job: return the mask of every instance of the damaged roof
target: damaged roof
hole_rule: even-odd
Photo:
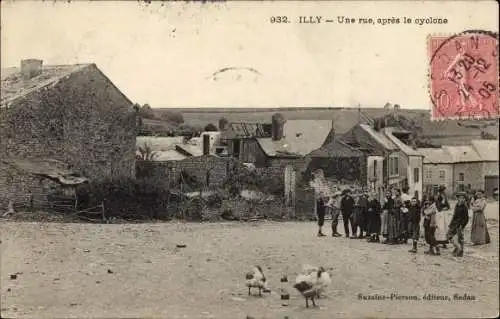
[[[283,132],[283,139],[275,141],[270,138],[256,138],[265,153],[269,156],[275,157],[286,156],[304,156],[321,147],[322,147],[333,128],[331,120],[288,120],[284,123]]]
[[[42,66],[42,73],[27,80],[23,80],[20,67],[1,68],[1,96],[0,105],[3,106],[40,89],[48,86],[56,84],[61,80],[76,72],[83,70],[85,68],[96,64],[77,64],[73,65],[52,65]]]
[[[377,131],[369,125],[363,124],[359,124],[359,128],[360,127],[372,137],[378,143],[386,149],[389,150],[395,150],[399,149],[397,145],[388,138],[383,132],[379,131]]]
[[[56,181],[63,185],[79,185],[89,180],[87,178],[79,176],[73,171],[67,168],[69,166],[65,163],[54,159],[38,158],[31,158],[29,159],[16,159],[4,160],[5,163],[25,172],[34,175],[46,177]]]
[[[390,127],[388,127],[383,130],[387,138],[393,142],[403,153],[409,156],[423,156],[422,154],[410,146],[404,143],[398,138],[394,136],[393,132],[397,132],[401,133],[403,131]],[[405,131],[403,133],[410,133],[412,132]]]
[[[318,149],[310,153],[311,157],[330,158],[342,158],[363,157],[364,153],[358,149],[350,146],[344,142],[337,140],[332,141],[334,142],[329,143]]]
[[[227,130],[222,133],[222,138],[225,139],[251,138],[257,137],[258,138],[265,138],[271,136],[271,124],[267,123],[251,123],[237,122],[233,122],[228,124]]]

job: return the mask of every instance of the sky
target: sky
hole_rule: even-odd
[[[404,108],[429,109],[427,38],[429,34],[452,35],[468,29],[480,29],[498,32],[498,4],[494,1],[425,1],[306,2],[238,2],[198,4],[190,3],[153,3],[149,5],[136,2],[43,1],[1,1],[1,67],[19,66],[21,58],[41,58],[44,64],[94,63],[134,102],[158,107],[354,107],[359,104],[364,107],[381,107],[387,102],[400,104]],[[447,18],[448,24],[348,24],[337,23],[298,24],[299,16],[323,16],[323,20],[340,17],[369,18]],[[291,23],[270,23],[272,16],[287,16]],[[212,76],[218,70],[230,67],[237,69]]]

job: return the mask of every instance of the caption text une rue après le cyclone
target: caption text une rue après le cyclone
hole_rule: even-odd
[[[283,15],[281,16],[271,16],[268,21],[273,24],[285,24],[289,23],[310,24],[334,24],[351,25],[355,24],[360,25],[387,25],[410,24],[420,25],[437,24],[448,24],[448,18],[436,17],[384,17],[386,18],[378,17],[360,17],[338,16],[334,17],[322,16],[303,16],[291,17]]]

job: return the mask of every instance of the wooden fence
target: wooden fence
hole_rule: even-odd
[[[107,216],[106,218],[104,203],[102,203],[96,206],[87,208],[80,208],[76,197],[70,196],[65,196],[50,194],[44,194],[45,200],[40,199],[34,196],[30,196],[24,201],[16,203],[15,208],[17,210],[25,210],[31,212],[38,210],[42,210],[62,214],[68,217],[74,217],[91,222],[107,222]]]

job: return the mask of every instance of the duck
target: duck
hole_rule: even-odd
[[[324,267],[304,267],[304,273],[297,275],[296,282],[293,287],[298,290],[305,299],[306,301],[306,308],[309,308],[309,299],[311,300],[314,307],[316,307],[315,299],[319,299],[322,293],[327,286],[331,283],[331,279],[329,274]]]
[[[266,278],[263,272],[262,267],[258,266],[254,266],[253,270],[252,271],[247,273],[245,279],[246,277],[246,285],[248,288],[248,293],[249,297],[251,294],[251,288],[257,288],[259,291],[259,296],[262,296],[262,292],[266,293],[270,293],[271,291],[268,286],[268,283]]]

